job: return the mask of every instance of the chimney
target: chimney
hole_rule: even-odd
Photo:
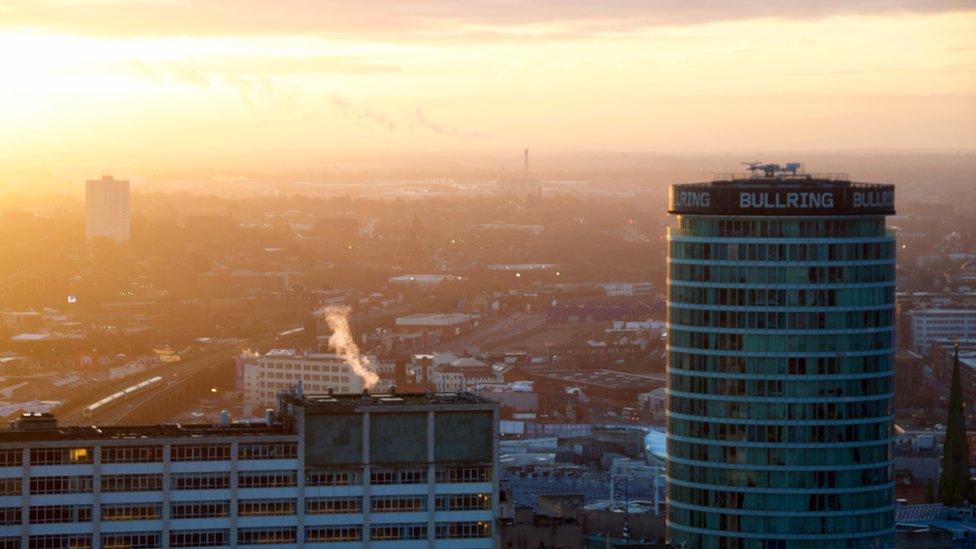
[[[220,415],[220,426],[225,427],[229,426],[230,422],[230,418],[228,410],[221,410]]]
[[[407,360],[401,357],[396,360],[395,365],[395,371],[394,382],[396,386],[406,387],[407,383]]]

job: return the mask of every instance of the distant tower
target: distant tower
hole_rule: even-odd
[[[119,242],[130,239],[130,187],[128,181],[116,180],[109,176],[103,176],[97,180],[90,180],[86,182],[86,239],[90,241],[96,237],[107,237]]]
[[[529,167],[529,149],[527,148],[525,149],[524,150],[524,177],[528,179]]]

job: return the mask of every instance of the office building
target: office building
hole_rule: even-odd
[[[60,427],[50,415],[23,417],[13,428],[0,431],[0,547],[62,548],[249,547],[493,548],[495,508],[498,498],[496,433],[498,406],[469,394],[380,394],[372,395],[293,395],[282,399],[279,411],[260,424],[174,425],[143,427]]]
[[[291,349],[274,349],[264,354],[245,354],[238,358],[239,377],[245,403],[254,406],[273,406],[280,392],[290,390],[301,380],[304,391],[311,393],[324,393],[330,390],[337,393],[360,393],[364,387],[362,378],[355,373],[347,361],[339,355],[326,353],[308,353]],[[376,364],[375,359],[368,359],[371,363]]]
[[[912,341],[913,350],[920,353],[928,353],[933,342],[938,339],[956,339],[961,340],[976,339],[976,308],[964,309],[939,308],[913,310],[908,313],[911,319]]]
[[[894,532],[892,461],[895,239],[886,229],[885,216],[894,213],[894,186],[852,183],[842,175],[816,176],[773,170],[761,176],[733,177],[702,184],[673,185],[669,212],[678,216],[678,226],[669,231],[668,322],[668,524],[672,543],[687,547],[890,547]]]
[[[100,236],[110,238],[117,242],[121,242],[130,239],[130,190],[128,181],[116,180],[109,176],[103,176],[97,180],[90,180],[86,182],[86,237],[89,241]]]

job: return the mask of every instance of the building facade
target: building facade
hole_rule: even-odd
[[[918,309],[910,311],[913,350],[920,353],[928,353],[933,342],[938,339],[956,339],[961,340],[976,339],[976,308],[968,309],[934,308],[932,309]]]
[[[180,425],[144,427],[59,427],[52,416],[23,417],[16,427],[0,431],[0,548],[23,548],[292,547],[491,548],[494,544],[495,508],[498,498],[496,431],[498,406],[471,395],[374,395],[293,396],[282,400],[281,410],[264,425]]]
[[[101,179],[86,181],[86,237],[89,241],[97,237],[106,237],[118,242],[130,239],[130,190],[128,181],[114,179],[110,176],[102,176]]]
[[[277,400],[278,394],[291,389],[301,380],[304,391],[311,393],[325,393],[331,390],[336,393],[359,393],[364,389],[362,378],[354,372],[348,362],[338,355],[326,353],[307,353],[290,349],[274,349],[263,355],[253,355],[244,356],[239,359],[244,402],[252,406],[273,406]]]
[[[893,186],[854,184],[841,176],[771,175],[671,187],[670,213],[678,215],[678,226],[669,230],[668,323],[668,525],[672,543],[688,547],[884,547],[892,544],[894,531],[892,463],[895,239],[886,229],[885,216],[894,213]]]

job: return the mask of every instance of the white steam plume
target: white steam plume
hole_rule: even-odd
[[[322,317],[328,324],[332,333],[329,338],[329,346],[351,366],[354,372],[362,378],[365,388],[370,389],[379,381],[379,377],[372,369],[367,357],[361,354],[359,349],[352,336],[348,321],[349,307],[327,306],[316,310],[316,315]]]

